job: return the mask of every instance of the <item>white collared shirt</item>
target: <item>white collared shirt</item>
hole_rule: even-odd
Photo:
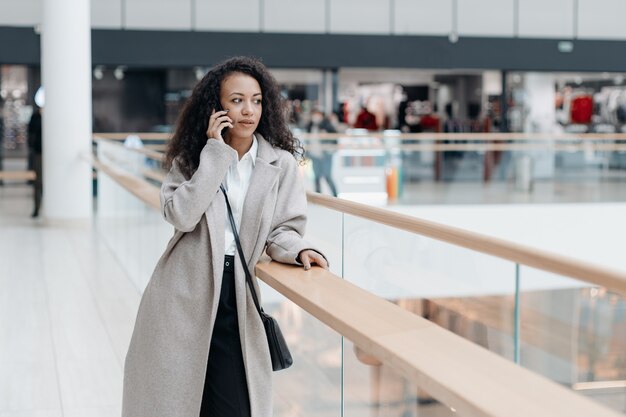
[[[249,185],[253,169],[255,165],[258,152],[258,143],[256,137],[253,135],[253,142],[251,147],[247,153],[235,164],[231,165],[228,170],[223,185],[227,192],[230,203],[237,228],[239,233],[240,229],[244,201]],[[237,251],[234,235],[231,227],[227,208],[225,211],[225,255],[236,255]]]

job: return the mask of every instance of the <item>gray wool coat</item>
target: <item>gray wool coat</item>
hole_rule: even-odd
[[[155,269],[141,301],[129,349],[125,360],[122,417],[198,417],[200,409],[211,335],[217,311],[223,271],[225,236],[225,199],[219,188],[226,175],[228,167],[238,160],[237,151],[218,140],[209,140],[201,152],[199,168],[188,181],[175,163],[163,183],[161,190],[162,214],[176,229]],[[240,233],[242,247],[251,272],[265,249],[270,257],[279,262],[297,264],[297,256],[302,249],[315,249],[302,239],[306,221],[306,197],[294,157],[286,151],[275,148],[257,132],[258,154],[244,202]],[[241,263],[235,256],[235,282],[238,319],[250,399],[252,417],[272,417],[272,368],[265,332],[247,286]],[[258,283],[254,280],[258,294]]]

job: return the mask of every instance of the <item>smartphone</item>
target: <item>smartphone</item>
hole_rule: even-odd
[[[223,139],[225,139],[227,131],[228,131],[228,127],[224,127],[221,132],[221,135]],[[216,112],[224,110],[219,102],[218,101],[217,109],[216,107]]]

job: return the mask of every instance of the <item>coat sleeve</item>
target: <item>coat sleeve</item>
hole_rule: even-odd
[[[191,178],[187,181],[175,160],[172,167],[162,184],[160,196],[161,209],[164,219],[173,225],[177,230],[185,232],[193,231],[205,212],[206,212],[218,191],[219,187],[226,175],[229,166],[237,161],[237,154],[235,150],[222,142],[215,140],[209,140],[202,150],[200,156],[200,162],[198,168]]]
[[[290,156],[287,163],[283,166],[279,182],[277,200],[271,230],[267,240],[266,253],[274,260],[284,263],[302,265],[297,256],[302,250],[311,249],[323,255],[321,251],[317,249],[303,238],[305,232],[307,203],[305,191],[300,177],[297,170],[297,163],[294,158]]]

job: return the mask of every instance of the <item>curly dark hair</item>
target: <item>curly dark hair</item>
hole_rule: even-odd
[[[285,105],[277,82],[260,60],[248,57],[234,57],[215,66],[196,84],[190,97],[186,102],[178,119],[176,129],[169,143],[164,164],[164,168],[169,170],[174,160],[176,160],[182,172],[189,179],[197,169],[200,161],[200,154],[207,141],[208,118],[212,110],[220,107],[220,91],[221,83],[229,74],[239,72],[253,77],[260,84],[262,95],[262,113],[257,130],[272,146],[286,150],[297,158],[302,157],[304,153],[300,141],[293,136],[287,124]]]

